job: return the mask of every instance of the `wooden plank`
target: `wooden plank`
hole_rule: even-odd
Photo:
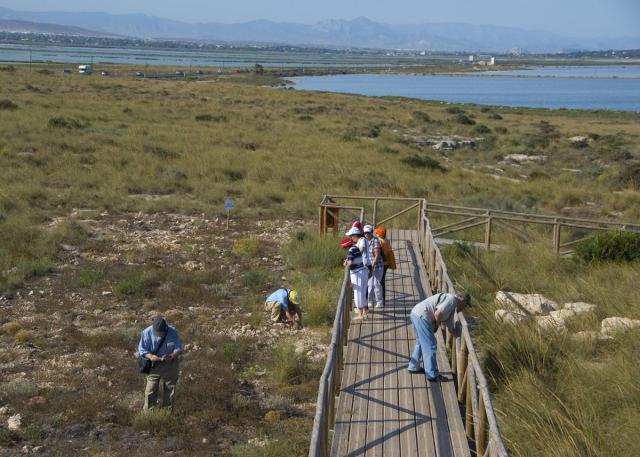
[[[384,425],[384,351],[384,321],[385,315],[383,310],[374,310],[371,317],[373,334],[370,340],[371,346],[371,360],[370,377],[371,379],[369,393],[368,418],[367,445],[365,451],[367,457],[383,457]]]
[[[363,455],[366,447],[367,433],[367,424],[369,400],[370,366],[370,358],[371,352],[369,343],[372,332],[372,324],[370,320],[362,320],[360,326],[360,337],[353,343],[358,345],[357,365],[355,381],[350,387],[354,398],[353,405],[353,413],[351,416],[349,439],[347,450],[349,456]]]
[[[453,453],[457,457],[465,457],[470,456],[470,451],[465,431],[455,388],[454,377],[447,358],[444,339],[442,335],[438,333],[438,352],[437,357],[438,363],[441,373],[451,380],[439,384],[442,392]]]
[[[427,386],[426,376],[423,374],[411,376],[413,390],[417,445],[418,451],[416,455],[435,455],[435,445],[433,431],[433,422],[431,416]],[[428,282],[422,281],[420,276],[417,276],[422,283],[416,284],[414,278],[413,291],[414,301],[417,303],[432,294]],[[409,321],[406,328],[407,338],[407,353],[409,357],[415,345],[415,332],[413,326]],[[411,309],[407,309],[407,316],[409,317]],[[412,238],[413,243],[417,242],[416,238]],[[414,264],[413,268],[418,268]],[[416,259],[420,259],[419,255]]]
[[[399,365],[398,381],[399,413],[401,456],[413,456],[418,455],[418,448],[416,434],[415,407],[413,397],[413,390],[412,375],[407,371],[408,357],[407,330],[406,326],[407,308],[410,310],[416,298],[415,296],[412,271],[413,267],[410,256],[408,258],[409,250],[408,237],[410,233],[406,231],[401,231],[400,236],[403,240],[407,262],[403,262],[401,269],[403,274],[402,281],[403,300],[396,305],[396,320],[398,324],[395,331],[397,356]]]
[[[331,455],[336,456],[345,456],[348,445],[350,428],[354,397],[349,388],[355,382],[356,376],[356,364],[359,346],[355,342],[359,338],[361,326],[359,323],[351,323],[349,330],[349,334],[347,348],[345,355],[345,364],[342,377],[341,388],[337,406],[335,427],[331,450]]]
[[[394,272],[391,276],[390,287],[392,291],[393,301],[390,300],[389,305],[385,311],[387,318],[384,325],[385,329],[384,350],[384,369],[385,373],[384,384],[385,388],[384,393],[384,432],[383,453],[385,457],[389,456],[392,457],[400,456],[400,445],[398,432],[399,426],[397,379],[397,359],[395,354],[396,348],[395,340],[388,334],[392,332],[395,325],[394,312],[396,299],[400,296],[401,292],[399,288],[400,283],[398,273]],[[390,237],[393,243],[397,244],[397,234],[395,230],[390,230]]]

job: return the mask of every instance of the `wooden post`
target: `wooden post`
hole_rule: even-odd
[[[490,251],[491,241],[492,219],[492,218],[489,211],[487,211],[487,218],[485,236],[485,247],[486,251]]]
[[[484,395],[481,394],[479,400],[479,424],[477,432],[476,443],[476,450],[478,455],[483,455],[485,451],[486,443],[486,411],[484,401]]]
[[[377,210],[378,200],[379,199],[375,198],[373,204],[372,224],[375,228],[376,225],[377,217]],[[361,222],[364,223],[364,221]]]
[[[466,386],[465,418],[465,427],[467,438],[474,439],[474,427],[473,410],[472,393],[471,389],[476,387],[472,386],[474,380],[471,372],[473,369],[471,364],[467,365]]]
[[[461,337],[461,348],[459,360],[457,377],[458,389],[459,389],[458,394],[459,401],[462,401],[464,399],[464,395],[463,382],[466,375],[468,363],[468,350],[466,344],[466,340]]]
[[[561,224],[559,223],[557,217],[554,222],[555,222],[554,227],[554,234],[553,245],[554,251],[557,255],[560,251],[561,229]]]

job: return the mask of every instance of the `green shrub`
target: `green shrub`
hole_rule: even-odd
[[[169,409],[154,409],[140,412],[132,419],[132,425],[135,430],[139,432],[144,431],[167,434],[176,430],[179,424],[178,420]]]
[[[260,269],[250,269],[245,271],[243,275],[244,285],[253,291],[262,291],[268,286],[272,279],[270,272]]]
[[[387,145],[383,145],[379,150],[381,153],[386,154],[395,155],[399,154],[400,151],[398,149],[391,147]]]
[[[640,233],[632,232],[624,232],[609,232],[599,233],[582,242],[577,245],[575,250],[577,257],[587,262],[598,261],[634,261],[640,259]]]
[[[495,329],[500,332],[500,337],[489,341],[483,341],[482,346],[484,355],[483,359],[485,371],[488,377],[498,384],[522,371],[529,371],[540,376],[550,373],[556,368],[559,363],[562,345],[559,337],[555,337],[547,333],[543,333],[532,327],[528,327],[523,324],[511,325],[505,324]]]
[[[19,343],[26,343],[32,340],[33,336],[33,332],[26,330],[19,330],[14,336],[15,341]]]
[[[0,100],[0,110],[3,110],[14,111],[18,109],[18,105],[17,105],[13,102],[12,101],[7,99],[2,99],[4,100]]]
[[[461,113],[459,113],[454,116],[453,120],[457,123],[463,125],[474,125],[475,121],[465,114]]]
[[[85,127],[85,125],[76,119],[72,118],[58,117],[50,118],[48,124],[50,128],[68,129],[81,129]]]
[[[305,353],[296,353],[294,346],[289,342],[280,342],[273,347],[270,359],[270,369],[275,380],[284,384],[295,385],[302,384],[309,380],[316,379],[319,375],[310,362]]]
[[[333,293],[339,284],[331,280],[327,286],[307,287],[301,293],[305,294],[301,297],[303,302],[302,307],[303,324],[312,326],[331,325],[335,315],[336,301]]]
[[[148,154],[151,154],[162,159],[170,159],[179,157],[181,155],[177,152],[164,147],[153,145],[143,145],[143,151]]]
[[[38,387],[34,382],[24,379],[16,379],[4,383],[0,383],[0,397],[4,402],[22,400],[38,395],[39,391]]]
[[[508,129],[504,127],[500,126],[496,127],[495,126],[494,130],[496,133],[505,134],[508,132]]]
[[[452,107],[448,107],[446,110],[447,113],[452,114],[465,114],[465,111],[459,107],[453,106]]]
[[[494,113],[492,113],[488,115],[488,119],[495,120],[502,120],[503,118],[500,114]]]
[[[87,287],[85,288],[91,287],[97,284],[101,278],[103,278],[104,274],[103,272],[90,269],[83,269],[78,272],[77,281],[78,287]]]
[[[2,333],[12,336],[16,334],[20,329],[21,331],[21,325],[16,322],[8,322],[4,324],[0,327],[2,331]]]
[[[147,271],[137,270],[126,272],[126,276],[117,282],[113,288],[114,292],[119,295],[131,295],[148,296],[152,295],[153,289],[161,284],[163,276],[163,272],[159,270],[151,270]],[[179,285],[183,285],[178,282],[185,276],[177,274],[171,278]]]
[[[472,130],[476,133],[481,134],[487,134],[491,133],[491,129],[485,125],[481,124],[479,124]]]
[[[298,270],[319,269],[325,271],[331,271],[342,267],[342,261],[344,257],[344,253],[337,240],[332,237],[325,237],[321,236],[315,232],[307,231],[299,231],[288,245],[285,250],[286,259],[291,269]]]
[[[429,123],[432,121],[430,116],[426,113],[422,111],[413,111],[412,116],[415,120],[420,122]]]
[[[247,258],[252,258],[256,257],[260,254],[261,250],[261,246],[259,240],[253,239],[239,239],[234,241],[234,244],[232,248],[232,253],[240,257]]]
[[[413,168],[426,168],[443,172],[447,170],[440,164],[440,162],[428,156],[418,154],[414,154],[407,157],[401,159],[401,162]]]
[[[226,169],[222,169],[222,173],[232,182],[239,181],[245,178],[246,174],[247,173],[243,170],[237,169],[232,169],[224,168]]]

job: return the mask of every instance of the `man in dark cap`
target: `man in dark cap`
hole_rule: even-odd
[[[175,387],[179,377],[178,356],[183,352],[183,347],[175,327],[168,325],[164,318],[158,316],[153,319],[153,324],[142,331],[138,347],[139,356],[146,358],[152,362],[151,371],[147,374],[145,394],[144,410],[154,409],[158,398],[159,387],[161,382],[163,387],[162,407],[173,408],[175,396]]]

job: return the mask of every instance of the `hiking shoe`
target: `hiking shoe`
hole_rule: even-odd
[[[440,374],[434,378],[426,378],[431,382],[445,382],[450,380],[446,377]]]
[[[384,308],[384,305],[382,304],[377,304],[376,303],[375,308]]]
[[[420,369],[414,370],[407,369],[407,371],[411,374],[424,374],[425,372],[423,368],[418,368]]]

